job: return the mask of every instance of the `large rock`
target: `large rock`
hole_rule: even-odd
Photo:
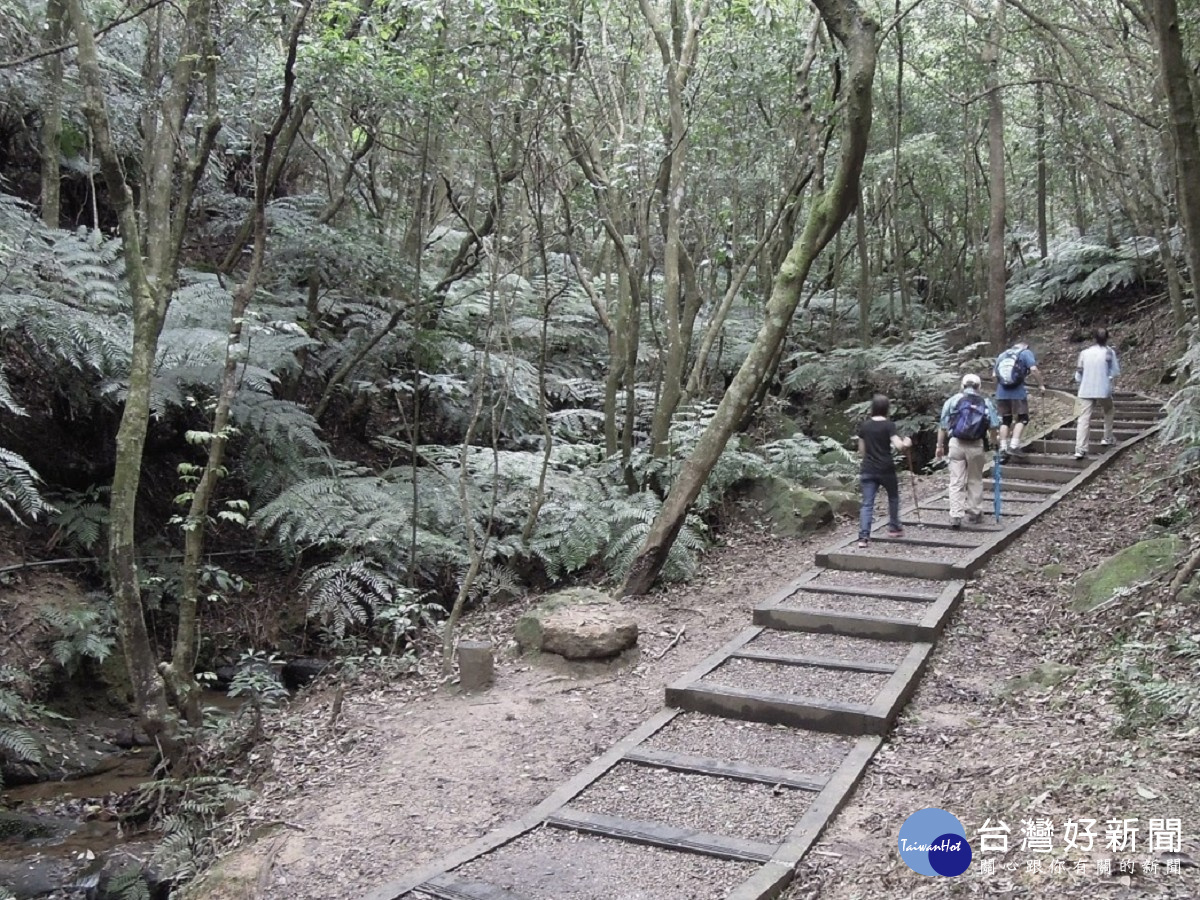
[[[1107,602],[1117,591],[1163,575],[1171,569],[1185,548],[1185,542],[1177,535],[1169,535],[1139,542],[1126,548],[1080,576],[1075,585],[1071,607],[1077,612],[1089,612]]]
[[[825,498],[830,504],[835,515],[858,517],[861,510],[862,497],[857,494],[842,490],[827,490],[823,492]]]
[[[833,520],[833,506],[823,495],[778,477],[757,480],[751,487],[750,496],[759,501],[774,531],[780,535],[797,536],[813,531]]]
[[[538,651],[557,654],[569,659],[600,659],[614,656],[635,645],[638,637],[638,624],[624,609],[606,594],[589,588],[571,588],[552,594],[518,620],[515,630],[516,640],[523,652]]]

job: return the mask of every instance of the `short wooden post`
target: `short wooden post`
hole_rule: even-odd
[[[494,673],[494,657],[491,641],[460,641],[457,652],[460,674],[460,685],[464,691],[473,691],[486,689],[492,681]]]

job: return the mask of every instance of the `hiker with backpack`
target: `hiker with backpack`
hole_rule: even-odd
[[[1097,328],[1093,333],[1094,345],[1080,352],[1074,379],[1078,383],[1077,400],[1080,411],[1077,421],[1075,459],[1085,459],[1089,448],[1089,430],[1094,407],[1099,405],[1104,413],[1104,437],[1100,443],[1103,448],[1111,447],[1115,443],[1114,428],[1114,405],[1112,397],[1114,379],[1120,374],[1120,366],[1115,351],[1108,346],[1108,334],[1106,328]]]
[[[1036,376],[1040,390],[1044,395],[1045,385],[1033,354],[1027,343],[1019,342],[999,355],[994,366],[994,373],[996,384],[996,406],[1001,418],[1001,425],[999,434],[1001,459],[1006,460],[1009,454],[1021,454],[1025,452],[1020,440],[1022,431],[1030,419],[1026,381],[1030,375]],[[1011,427],[1011,440],[1009,433]]]
[[[985,438],[995,438],[995,431],[1002,423],[995,404],[978,392],[982,382],[977,374],[969,373],[962,378],[960,391],[946,401],[941,411],[935,456],[939,460],[948,455],[950,472],[949,500],[950,527],[960,529],[965,519],[968,524],[981,524],[983,512],[982,492],[983,486],[982,475],[986,451]]]
[[[868,547],[872,528],[875,500],[880,486],[887,492],[889,516],[887,534],[891,537],[901,537],[903,532],[899,514],[899,487],[892,449],[903,451],[912,448],[912,438],[898,436],[895,424],[889,417],[890,400],[884,394],[875,394],[872,398],[869,417],[861,423],[857,432],[859,453],[862,458],[860,476],[863,498],[860,514],[859,548]]]

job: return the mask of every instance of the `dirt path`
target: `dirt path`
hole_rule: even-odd
[[[440,686],[432,671],[360,695],[348,694],[338,727],[329,728],[329,697],[316,698],[280,723],[268,751],[273,772],[251,817],[257,823],[285,823],[282,832],[252,844],[222,868],[252,873],[262,900],[360,898],[367,890],[466,843],[539,802],[558,785],[663,706],[663,687],[746,626],[753,602],[779,588],[810,565],[816,543],[830,539],[828,530],[810,539],[785,539],[744,532],[708,556],[695,583],[658,592],[633,607],[643,634],[636,657],[611,664],[568,664],[548,655],[533,662],[508,650],[498,659],[496,685],[484,695],[463,696]],[[463,634],[504,639],[525,603],[469,617]],[[246,897],[243,884],[205,896]],[[271,864],[268,871],[248,862],[252,858]]]

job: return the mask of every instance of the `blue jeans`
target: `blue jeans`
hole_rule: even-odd
[[[860,523],[859,540],[869,539],[872,528],[875,500],[880,486],[886,490],[888,497],[889,521],[890,527],[897,530],[901,528],[899,513],[899,491],[897,474],[893,471],[885,474],[872,474],[864,473],[860,475],[863,498],[860,514]]]

